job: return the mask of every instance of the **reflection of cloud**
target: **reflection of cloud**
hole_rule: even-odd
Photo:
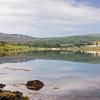
[[[62,92],[61,91],[66,93],[70,93],[72,91],[82,91],[80,90],[88,91],[86,90],[90,91],[94,89],[100,89],[100,80],[99,76],[93,76],[95,77],[91,76],[87,77],[82,77],[82,75],[80,75],[80,76],[76,78],[69,81],[66,80],[66,82],[62,82],[62,84],[60,84],[60,90],[59,88],[58,92]]]
[[[58,35],[56,36],[67,35],[68,32],[73,33],[83,33],[85,28],[86,33],[87,32],[98,32],[100,31],[98,27],[100,23],[100,16],[99,11],[100,13],[100,8],[98,8],[90,6],[86,6],[86,4],[82,3],[78,3],[73,0],[41,0],[23,0],[25,1],[17,0],[0,0],[0,31],[4,32],[13,33],[19,33],[17,32],[24,33],[22,32],[35,36],[53,36]],[[77,3],[77,5],[72,4],[74,3]],[[95,29],[94,26],[97,26]],[[73,1],[75,2],[72,2]],[[32,33],[34,34],[31,34]],[[60,34],[61,33],[63,34]]]
[[[12,68],[6,67],[3,69],[7,70],[16,71],[31,71],[29,69],[21,68]]]

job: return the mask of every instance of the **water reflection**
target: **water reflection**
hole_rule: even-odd
[[[99,96],[100,96],[100,56],[96,56],[90,53],[80,52],[65,52],[57,51],[53,52],[49,51],[42,51],[40,52],[33,52],[21,53],[9,55],[1,55],[0,60],[0,82],[7,84],[6,89],[5,87],[6,90],[19,91],[31,95],[32,100],[39,100],[41,95],[41,99],[44,100],[68,100],[66,99],[73,100],[83,100],[98,100]],[[30,91],[26,88],[25,83],[30,80],[38,80],[36,79],[43,81],[45,85],[44,88],[39,91],[40,94],[34,95],[32,91],[30,94]],[[97,99],[94,99],[94,95],[97,98]],[[87,97],[88,95],[88,99]]]
[[[78,62],[93,63],[100,63],[100,58],[99,54],[100,55],[99,53],[91,52],[84,52],[86,51],[82,52],[83,51],[79,52],[81,51],[73,52],[69,52],[55,51],[51,52],[53,51],[38,51],[40,52],[36,51],[38,52],[33,52],[21,53],[9,55],[4,54],[0,54],[0,63],[11,63],[24,62],[36,59],[41,59],[56,60],[60,60],[67,61]]]
[[[80,51],[83,53],[90,54],[97,57],[99,56],[100,58],[100,52],[98,51],[99,52],[93,51]]]

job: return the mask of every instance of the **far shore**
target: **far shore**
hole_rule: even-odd
[[[25,52],[34,51],[70,51],[75,52],[80,51],[88,53],[100,53],[100,46],[90,47],[84,47],[86,46],[82,47],[62,47],[54,48],[40,47],[34,47],[24,46],[10,45],[6,45],[4,46],[0,46],[0,53],[10,54],[15,53]]]

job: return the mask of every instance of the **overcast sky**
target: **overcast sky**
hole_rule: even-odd
[[[100,33],[100,0],[0,0],[0,31],[4,33],[9,33],[14,34],[18,33],[30,35],[36,37],[44,37],[66,36],[71,35],[95,33]]]

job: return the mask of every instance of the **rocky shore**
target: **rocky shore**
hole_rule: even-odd
[[[29,97],[27,96],[23,96],[23,93],[22,93],[18,91],[15,91],[11,92],[13,91],[1,90],[5,87],[7,86],[4,84],[0,84],[0,100],[29,100]]]
[[[30,100],[28,96],[25,96],[24,98],[23,93],[19,92],[20,91],[15,91],[13,92],[4,90],[0,90],[0,100]]]
[[[0,100],[29,100],[31,99],[27,96],[23,96],[23,93],[18,91],[15,91],[11,92],[13,91],[3,90],[4,86],[5,87],[7,86],[4,84],[0,84]],[[26,88],[32,90],[37,91],[41,89],[44,85],[44,83],[38,80],[34,80],[32,81],[28,81],[26,84]]]

